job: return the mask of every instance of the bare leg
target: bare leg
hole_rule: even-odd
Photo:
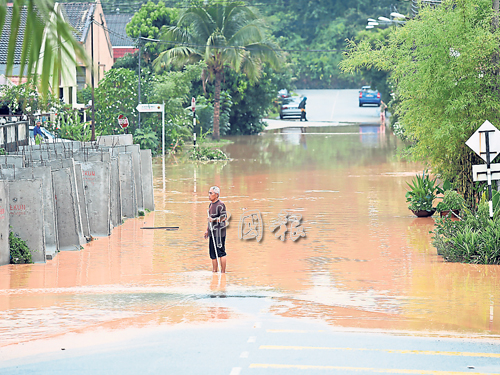
[[[225,273],[226,267],[226,258],[225,256],[220,258],[218,259],[220,259],[221,267],[221,273]]]
[[[217,259],[212,259],[212,262],[213,272],[218,272],[218,268]]]

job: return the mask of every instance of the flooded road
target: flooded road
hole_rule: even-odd
[[[500,274],[498,266],[465,265],[444,263],[430,243],[433,218],[416,219],[407,208],[405,201],[406,183],[421,169],[418,165],[398,160],[396,151],[401,145],[392,134],[383,132],[376,126],[348,126],[332,128],[308,128],[305,134],[298,129],[287,129],[280,133],[230,138],[235,142],[222,148],[231,156],[232,161],[202,164],[185,163],[175,158],[168,161],[163,182],[161,160],[155,160],[154,176],[156,210],[145,217],[126,221],[107,238],[98,238],[77,252],[63,252],[45,264],[0,266],[0,348],[35,340],[56,338],[67,333],[118,331],[127,328],[150,329],[159,326],[203,327],[216,322],[236,323],[253,312],[251,304],[265,302],[266,312],[276,317],[296,318],[325,323],[332,327],[376,330],[426,335],[497,337],[500,333]],[[205,232],[208,202],[207,193],[211,185],[221,186],[221,198],[231,215],[226,243],[228,271],[226,275],[212,275]],[[268,228],[283,210],[298,219],[307,236],[294,241],[287,235],[283,242]],[[240,222],[248,210],[260,211],[264,229],[261,241],[239,239]],[[178,231],[140,229],[153,226],[180,226]]]

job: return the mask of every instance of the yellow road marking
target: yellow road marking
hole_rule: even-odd
[[[264,345],[260,345],[259,349],[284,350],[333,350],[356,351],[374,351],[391,353],[402,354],[413,354],[434,355],[453,356],[476,357],[481,357],[500,358],[500,353],[486,353],[464,352],[431,351],[423,350],[404,350],[382,349],[354,348],[328,347],[295,346]]]
[[[376,373],[388,373],[411,374],[441,375],[460,375],[464,374],[473,375],[500,375],[500,373],[484,373],[470,372],[444,371],[422,370],[400,369],[387,369],[367,368],[357,367],[335,366],[306,365],[297,365],[275,364],[251,364],[249,368],[265,368],[288,369],[318,370],[333,370],[356,371],[368,371]]]

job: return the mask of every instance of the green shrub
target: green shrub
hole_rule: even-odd
[[[433,231],[433,244],[437,249],[438,254],[443,256],[446,261],[482,264],[500,264],[500,210],[497,210],[493,218],[489,219],[489,211],[488,202],[483,198],[476,212],[474,212],[465,207],[461,210],[461,220],[457,221],[453,221],[445,218],[436,220],[436,225]]]
[[[436,197],[436,193],[441,193],[444,191],[436,184],[436,178],[430,179],[428,171],[423,171],[422,176],[418,175],[415,176],[411,183],[407,183],[410,189],[406,194],[406,202],[409,203],[408,208],[413,211],[433,211],[433,201]]]
[[[194,147],[187,153],[190,160],[199,161],[208,161],[229,160],[228,156],[224,152],[219,149],[215,149],[208,147],[203,147],[198,146]]]
[[[446,190],[444,194],[442,201],[437,204],[436,210],[439,212],[454,210],[460,210],[465,206],[465,201],[463,197],[457,192],[453,190]]]
[[[15,234],[11,231],[9,234],[10,258],[10,264],[18,264],[33,263],[30,251],[25,241],[20,238]]]

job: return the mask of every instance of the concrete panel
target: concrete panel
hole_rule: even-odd
[[[119,162],[117,157],[113,157],[111,160],[110,185],[110,222],[112,228],[118,226],[122,224],[121,202],[120,193],[120,189],[119,166]]]
[[[13,232],[26,242],[29,248],[34,262],[45,262],[46,257],[45,253],[43,195],[42,183],[42,179],[33,179],[31,180],[17,180],[8,182],[9,192],[9,217]]]
[[[89,219],[90,231],[92,236],[108,236],[110,233],[110,163],[102,162],[80,162],[82,171]]]
[[[124,152],[131,153],[133,159],[134,173],[134,180],[137,202],[137,206],[139,210],[144,210],[144,201],[142,189],[142,183],[141,166],[140,145],[131,145],[129,146],[117,146],[112,149],[113,156],[116,156],[116,154]]]
[[[9,233],[9,223],[10,225],[8,206],[9,202],[8,189],[8,182],[0,181],[0,266],[5,265],[10,263]]]
[[[99,145],[104,146],[111,146],[128,145],[132,145],[133,143],[133,138],[132,134],[123,134],[121,135],[113,135],[101,136],[97,137],[96,143]]]
[[[3,166],[12,165],[16,167],[14,168],[23,168],[25,165],[25,159],[23,155],[0,155],[0,165]]]
[[[75,174],[78,191],[78,197],[80,213],[83,235],[86,239],[90,241],[91,235],[88,212],[87,207],[87,198],[85,192],[84,180],[82,173],[82,167],[80,163],[75,163]]]
[[[132,154],[130,153],[118,153],[119,163],[119,179],[121,203],[122,216],[125,218],[132,218],[137,215],[138,211],[134,179],[134,168]]]
[[[73,159],[66,159],[70,166],[69,165],[69,169],[71,174],[71,185],[72,193],[75,198],[74,203],[75,205],[74,210],[76,215],[77,229],[79,233],[80,243],[81,245],[87,242],[83,234],[82,217],[80,206],[78,188],[78,184],[77,184],[75,167]]]
[[[44,166],[40,166],[35,168],[9,169],[2,170],[3,176],[12,180],[42,179],[42,188],[43,194],[41,198],[43,204],[44,218],[44,225],[45,249],[46,259],[52,259],[58,251],[58,241],[56,223],[56,216],[54,198],[54,193],[52,183],[51,167]]]
[[[144,208],[154,212],[155,207],[154,202],[153,180],[152,157],[151,150],[147,149],[145,150],[140,150],[141,160],[141,176],[142,188],[144,200]]]
[[[73,177],[70,168],[62,168],[60,169],[52,170],[53,188],[54,186],[57,226],[60,251],[71,250],[79,250],[82,243],[80,235],[82,230],[77,221],[77,212],[74,211],[77,204],[77,200],[74,194],[71,186]]]

